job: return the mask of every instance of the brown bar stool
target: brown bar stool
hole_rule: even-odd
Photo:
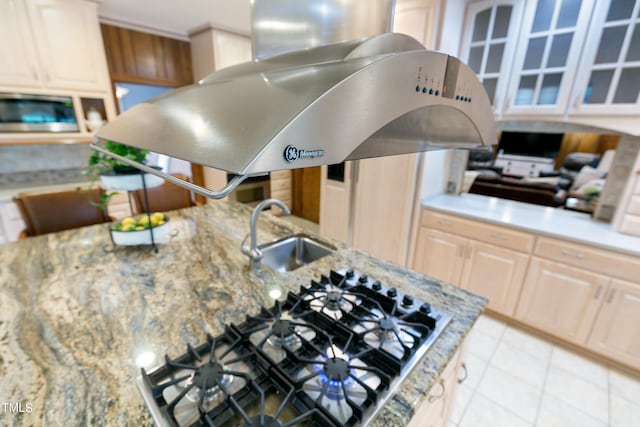
[[[30,193],[21,193],[14,197],[27,228],[21,233],[21,238],[30,236],[34,236],[81,227],[96,224],[110,222],[111,220],[107,213],[95,206],[91,205],[86,189],[79,191],[74,189],[61,191]],[[91,189],[91,200],[98,201],[104,192],[102,189]]]
[[[189,207],[195,206],[191,191],[166,181],[164,184],[156,187],[148,188],[147,191],[150,212],[164,212]],[[138,214],[146,212],[144,194],[143,189],[132,192],[134,204],[134,214]],[[173,174],[173,176],[186,181],[190,181],[187,176],[180,174]]]

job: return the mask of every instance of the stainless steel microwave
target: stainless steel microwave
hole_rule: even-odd
[[[9,93],[0,93],[0,132],[20,133],[25,132],[80,132],[72,97]]]

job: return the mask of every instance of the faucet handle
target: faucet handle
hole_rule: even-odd
[[[242,241],[240,247],[242,253],[250,258],[254,261],[259,261],[262,259],[263,255],[261,250],[257,248],[257,247],[253,249],[249,246],[246,243],[250,236],[250,234],[247,234]]]
[[[250,247],[246,244],[246,243],[250,236],[249,232],[248,234],[246,234],[241,243],[240,248],[242,253],[249,256],[251,251]]]

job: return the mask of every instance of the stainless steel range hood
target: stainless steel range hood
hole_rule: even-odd
[[[180,89],[136,106],[99,130],[94,148],[106,153],[99,140],[111,140],[240,175],[239,179],[230,183],[232,188],[246,176],[258,175],[273,171],[339,163],[346,160],[402,154],[441,148],[470,147],[495,144],[496,132],[492,110],[484,89],[471,70],[457,59],[444,53],[428,51],[416,40],[404,35],[387,33],[370,37],[275,55],[215,72],[192,86]],[[208,197],[217,198],[226,196],[233,188],[214,191],[189,186],[193,190]],[[126,159],[128,163],[153,174],[158,172]],[[271,50],[273,42],[265,45]]]

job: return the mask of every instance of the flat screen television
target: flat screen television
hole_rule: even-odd
[[[501,136],[498,147],[498,155],[513,155],[544,158],[555,158],[559,153],[564,134],[536,133],[514,132],[508,132],[504,131]]]

